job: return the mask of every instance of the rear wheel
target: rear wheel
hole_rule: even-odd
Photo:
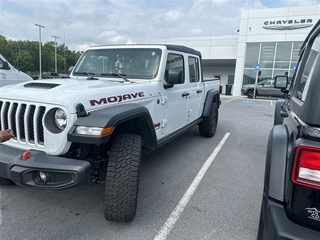
[[[12,181],[8,179],[0,177],[0,185],[5,186],[14,185],[16,184]]]
[[[202,122],[199,125],[199,131],[201,136],[208,137],[213,137],[216,131],[217,126],[218,122],[218,107],[217,103],[213,102],[210,111],[209,116],[204,118]]]
[[[138,192],[139,174],[142,149],[141,138],[139,135],[129,134],[120,134],[115,137],[110,150],[106,173],[105,193],[104,200],[104,209],[105,219],[108,220],[122,222],[128,222],[133,220],[136,212]]]

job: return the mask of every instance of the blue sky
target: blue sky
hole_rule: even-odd
[[[45,26],[41,31],[42,42],[54,41],[53,36],[58,36],[57,42],[66,44],[72,50],[84,50],[89,46],[93,45],[127,43],[143,43],[150,39],[159,39],[181,37],[236,35],[236,31],[239,27],[240,14],[242,10],[282,7],[289,7],[320,4],[320,0],[192,0],[73,0],[0,0],[0,34],[9,39],[39,41],[39,28],[34,25],[39,24]]]

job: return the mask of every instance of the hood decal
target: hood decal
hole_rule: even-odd
[[[91,106],[99,105],[104,104],[117,102],[121,102],[127,100],[144,97],[144,92],[138,92],[134,93],[126,94],[115,96],[113,96],[101,98],[99,100],[95,99],[89,100]]]

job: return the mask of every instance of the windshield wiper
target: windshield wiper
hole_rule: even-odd
[[[131,82],[126,78],[126,74],[114,73],[101,73],[101,76],[117,76],[123,79],[124,81],[129,82]]]
[[[88,76],[87,80],[100,80],[92,75],[95,75],[95,73],[93,73],[85,72],[89,77]]]
[[[100,80],[92,75],[95,75],[95,73],[87,72],[74,72],[75,75],[85,75],[90,76],[86,79],[89,80]]]

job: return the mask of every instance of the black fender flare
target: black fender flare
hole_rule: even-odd
[[[114,126],[116,130],[116,128],[121,124],[129,121],[136,120],[139,122],[142,127],[139,128],[139,133],[149,147],[153,149],[157,147],[157,139],[152,119],[150,114],[147,108],[138,104],[131,103],[105,108],[90,112],[87,116],[78,118],[75,122],[71,128],[68,133],[68,141],[73,142],[92,144],[100,144],[108,142],[112,134],[112,133],[104,136],[82,135],[75,134],[75,130],[77,126],[100,127]]]
[[[207,93],[206,98],[204,103],[203,114],[202,112],[202,117],[208,117],[209,115],[212,104],[212,102],[216,102],[219,109],[219,107],[221,103],[220,98],[219,89],[215,90],[209,90]]]
[[[283,119],[285,119],[280,115],[282,107],[284,104],[285,100],[283,99],[284,100],[279,100],[276,102],[274,114],[274,125],[278,125],[283,123]]]
[[[284,201],[285,191],[285,181],[288,144],[289,140],[287,128],[285,125],[276,125],[270,132],[268,138],[268,143],[267,148],[265,168],[264,187],[264,192],[267,196],[282,202]]]

